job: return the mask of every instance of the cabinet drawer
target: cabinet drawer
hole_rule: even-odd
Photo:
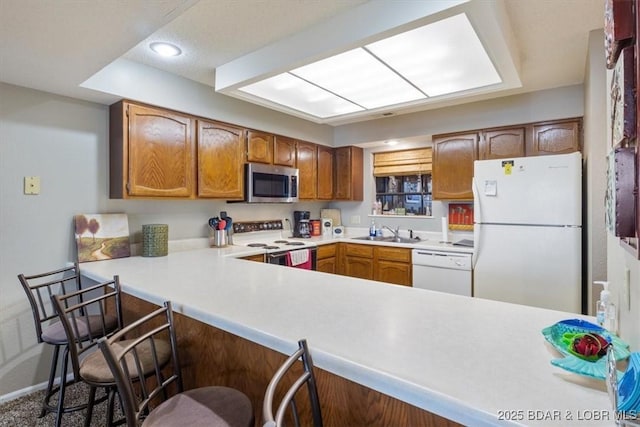
[[[411,251],[410,249],[390,247],[377,247],[377,254],[378,259],[410,263],[411,261]]]
[[[360,257],[373,258],[373,254],[374,248],[373,246],[365,245],[354,244],[348,243],[345,249],[345,254],[348,256],[355,256]]]
[[[317,248],[317,258],[318,260],[336,256],[336,244],[329,244],[327,245],[319,245]]]

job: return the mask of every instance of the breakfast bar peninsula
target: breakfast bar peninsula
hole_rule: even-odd
[[[549,361],[560,355],[546,342],[540,330],[559,321],[580,315],[436,292],[317,272],[241,260],[235,257],[250,255],[247,248],[232,247],[183,251],[156,258],[133,257],[81,264],[84,277],[103,282],[118,274],[125,294],[123,302],[128,319],[137,317],[166,300],[173,301],[186,388],[214,384],[237,387],[251,397],[259,421],[262,397],[269,379],[300,338],[307,338],[316,366],[323,417],[327,426],[507,425],[597,426],[614,424],[604,381],[581,377],[552,366]]]

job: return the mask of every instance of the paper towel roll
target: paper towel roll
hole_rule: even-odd
[[[449,241],[448,236],[448,218],[445,216],[441,218],[442,236],[442,242],[447,242]]]

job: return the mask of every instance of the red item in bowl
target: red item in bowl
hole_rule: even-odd
[[[587,358],[599,358],[605,355],[608,347],[611,344],[603,337],[594,333],[587,333],[579,336],[575,338],[572,345],[572,349],[574,352]]]

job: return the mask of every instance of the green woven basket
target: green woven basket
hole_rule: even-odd
[[[168,253],[168,224],[147,224],[142,226],[142,233],[143,237],[142,252],[142,257],[153,257],[166,256]]]

